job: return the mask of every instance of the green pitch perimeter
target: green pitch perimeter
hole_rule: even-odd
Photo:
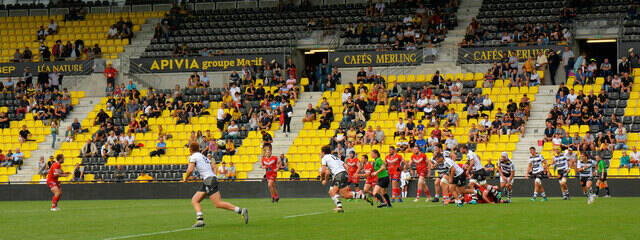
[[[524,198],[515,199],[514,203],[497,205],[467,205],[462,208],[421,201],[417,203],[412,202],[396,203],[392,209],[376,209],[361,201],[344,203],[345,212],[341,214],[332,212],[333,202],[327,199],[281,199],[279,204],[272,204],[269,199],[228,199],[233,203],[249,209],[250,223],[245,225],[238,214],[227,211],[215,209],[210,202],[203,202],[206,225],[203,229],[190,229],[196,218],[189,199],[175,200],[128,200],[60,201],[60,212],[49,212],[50,201],[0,202],[0,239],[225,239],[424,239],[638,239],[637,227],[640,220],[640,198],[598,198],[594,204],[587,206],[585,198],[574,198],[566,202],[554,197],[547,202],[532,202]]]

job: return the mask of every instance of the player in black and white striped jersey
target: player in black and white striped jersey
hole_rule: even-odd
[[[500,187],[507,196],[507,202],[511,202],[511,196],[514,179],[515,173],[515,169],[514,165],[512,161],[509,157],[507,152],[502,152],[500,160],[498,163],[498,170],[500,174]]]
[[[542,185],[542,181],[541,179],[545,176],[545,172],[549,170],[546,161],[542,155],[537,153],[535,147],[530,147],[530,152],[531,154],[529,158],[528,168],[527,170],[526,177],[535,179],[534,184],[534,192],[531,201],[535,201],[539,194],[543,199],[542,201],[547,201],[546,194]]]
[[[575,171],[579,177],[580,181],[583,191],[587,196],[587,203],[590,204],[594,202],[594,197],[592,189],[592,182],[594,174],[593,170],[596,165],[595,160],[590,159],[586,154],[582,154],[579,161],[577,162]]]
[[[565,153],[561,151],[562,150],[558,147],[554,149],[556,154],[553,156],[553,160],[552,164],[555,168],[557,175],[558,181],[560,185],[563,198],[563,200],[569,200],[569,194],[568,190],[567,179],[569,172],[570,167],[569,166],[569,159]]]

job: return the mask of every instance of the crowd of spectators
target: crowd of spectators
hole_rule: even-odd
[[[107,36],[108,39],[128,39],[130,42],[133,35],[133,23],[129,17],[128,16],[126,21],[125,22],[121,16],[119,20],[119,21],[112,25],[109,30]]]
[[[571,23],[576,16],[575,8],[564,6],[560,11],[559,16],[559,20],[551,24],[545,22],[535,23],[517,24],[513,17],[507,18],[501,18],[497,24],[493,25],[484,25],[474,18],[466,29],[465,37],[459,45],[462,47],[472,47],[479,43],[485,43],[490,40],[498,38],[502,45],[509,46],[518,46],[537,45],[542,46],[547,45],[553,42],[570,42],[573,38],[568,28],[562,25]]]
[[[437,1],[427,8],[422,2],[410,2],[406,4],[398,3],[399,7],[415,10],[401,19],[391,23],[381,23],[377,21],[368,21],[355,24],[351,24],[345,29],[343,29],[342,37],[356,39],[358,44],[380,44],[379,50],[383,51],[394,50],[413,50],[424,47],[428,45],[434,45],[443,42],[449,28],[454,28],[457,24],[455,13],[458,6],[458,1],[454,0],[445,0],[443,1]],[[378,2],[369,4],[366,8],[367,16],[374,17],[378,16],[383,17],[385,13],[386,4],[380,0]],[[331,28],[330,19],[321,18],[319,22],[323,28]],[[308,25],[313,25],[315,20],[311,19]]]

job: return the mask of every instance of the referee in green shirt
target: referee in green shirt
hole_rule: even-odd
[[[377,208],[388,207],[392,207],[391,204],[390,199],[386,191],[390,182],[388,170],[386,168],[386,164],[382,159],[378,150],[374,149],[371,153],[371,157],[375,159],[374,166],[374,175],[377,175],[378,179],[377,184],[374,188],[373,193],[376,197],[380,203]]]
[[[603,159],[598,155],[596,155],[597,167],[598,171],[598,176],[596,192],[596,196],[598,196],[600,188],[601,189],[605,189],[606,191],[606,196],[604,197],[610,197],[610,191],[608,185],[607,178],[607,174],[608,168],[606,163],[604,159]]]

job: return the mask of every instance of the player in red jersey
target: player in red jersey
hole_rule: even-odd
[[[278,166],[280,166],[280,161],[277,156],[272,156],[272,145],[266,142],[263,146],[262,168],[266,169],[266,178],[268,182],[268,188],[271,195],[272,203],[280,201],[275,184],[277,176]]]
[[[360,191],[359,186],[359,177],[358,173],[360,172],[361,168],[361,166],[359,160],[355,155],[355,152],[351,151],[349,154],[348,158],[346,159],[345,166],[346,170],[347,168],[348,176],[348,183],[354,185],[354,188],[356,192]]]
[[[368,194],[372,196],[373,194],[372,190],[373,186],[375,186],[377,182],[377,176],[372,174],[375,171],[372,163],[368,161],[368,156],[366,155],[362,155],[362,163],[364,171],[363,175],[366,179],[363,191]]]
[[[50,189],[53,194],[51,211],[58,211],[59,209],[57,206],[62,193],[60,183],[58,179],[60,177],[67,177],[71,173],[62,171],[61,164],[64,163],[64,157],[61,153],[56,156],[56,162],[54,162],[50,168],[47,178],[47,185]]]
[[[395,199],[398,198],[398,202],[402,202],[400,184],[400,177],[403,165],[403,159],[401,155],[397,154],[394,146],[389,146],[389,154],[386,156],[385,161],[388,167],[388,171],[392,181],[392,202],[395,202]]]
[[[413,154],[411,158],[411,162],[416,165],[416,174],[418,175],[417,196],[414,202],[418,202],[422,193],[423,189],[427,197],[426,201],[428,202],[431,198],[429,189],[426,183],[426,179],[430,174],[430,170],[429,161],[427,161],[427,156],[422,152],[420,150],[416,144],[413,149]]]

